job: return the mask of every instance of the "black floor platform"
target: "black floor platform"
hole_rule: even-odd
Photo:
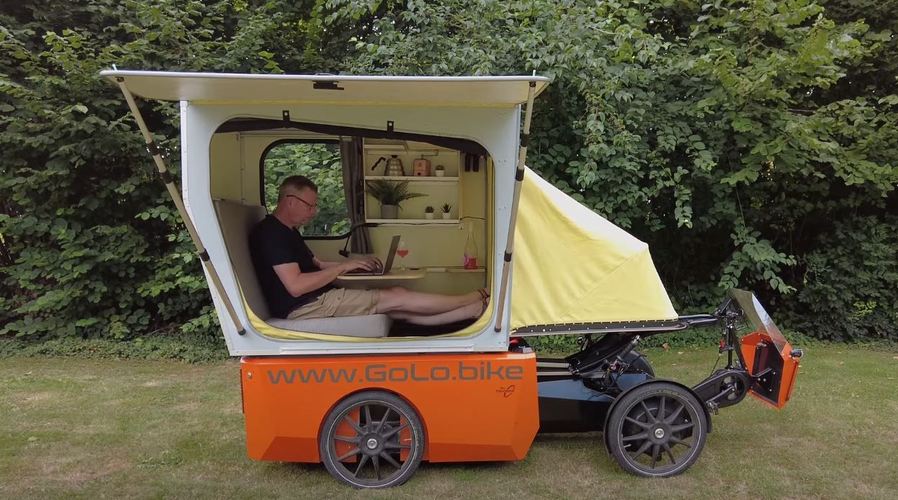
[[[394,321],[389,333],[388,337],[425,336],[431,336],[452,333],[463,329],[474,323],[475,319],[471,319],[442,325],[432,326],[427,326],[417,325],[400,320]]]

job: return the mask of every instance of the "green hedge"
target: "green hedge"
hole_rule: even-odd
[[[47,0],[28,0],[0,5],[0,312],[0,335],[10,338],[131,340],[216,335],[217,325],[199,264],[169,200],[152,173],[152,164],[117,89],[96,74],[116,63],[120,68],[246,72],[421,74],[546,74],[555,80],[537,103],[528,163],[560,188],[649,243],[663,279],[680,312],[708,312],[732,285],[755,290],[782,324],[822,339],[898,339],[895,262],[898,167],[898,41],[894,2],[724,1],[708,3],[675,0],[555,1],[283,1],[75,0],[62,7]],[[143,112],[178,174],[178,110],[172,103],[141,102]]]

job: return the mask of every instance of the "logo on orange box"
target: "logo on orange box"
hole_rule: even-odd
[[[496,390],[496,392],[502,394],[503,397],[506,398],[510,397],[514,392],[516,388],[515,385],[510,385],[506,387],[500,387],[500,388]]]
[[[416,382],[461,381],[506,380],[521,380],[523,376],[523,367],[515,365],[495,365],[489,361],[476,364],[461,362],[455,365],[420,366],[415,362],[404,365],[389,366],[385,364],[375,363],[365,366],[364,370],[340,368],[316,368],[269,371],[267,375],[271,384],[317,383]],[[510,394],[514,392],[514,385],[502,389],[511,390]]]

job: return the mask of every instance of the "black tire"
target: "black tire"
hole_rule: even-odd
[[[605,430],[605,439],[612,456],[623,469],[635,475],[646,477],[670,477],[684,472],[699,458],[706,440],[708,424],[701,403],[685,388],[668,382],[654,381],[640,386],[625,394],[614,405]]]
[[[420,419],[414,410],[402,399],[390,393],[379,391],[367,391],[352,395],[341,401],[326,417],[319,439],[319,450],[322,461],[330,474],[338,480],[356,488],[383,488],[397,486],[408,480],[415,472],[420,464],[424,449],[424,432]]]

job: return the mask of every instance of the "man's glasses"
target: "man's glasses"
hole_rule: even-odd
[[[317,204],[314,205],[301,198],[298,196],[290,194],[285,195],[285,196],[297,199],[307,206],[308,208],[313,210],[317,210],[318,207]]]

